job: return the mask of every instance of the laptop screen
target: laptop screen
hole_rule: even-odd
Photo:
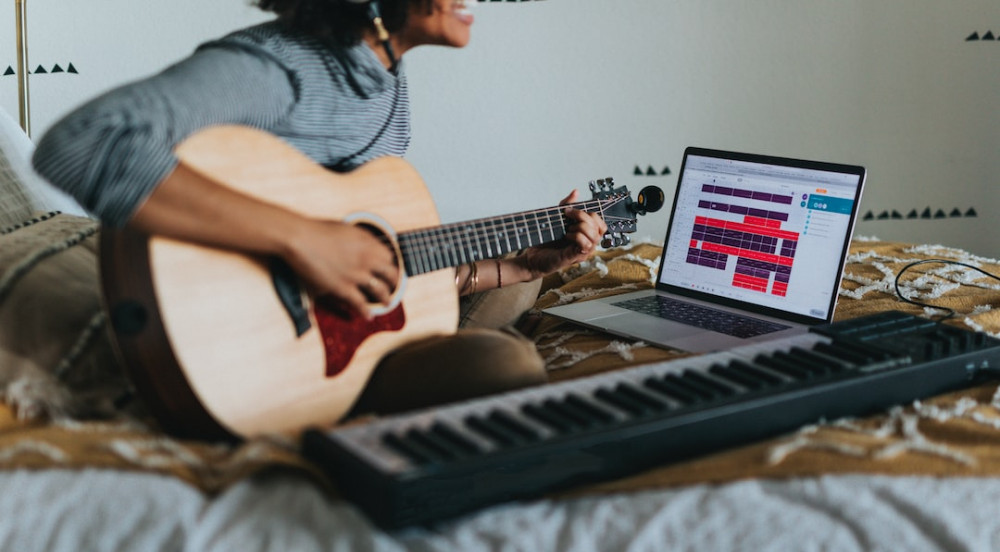
[[[865,172],[861,167],[687,148],[681,170],[658,280],[659,288],[806,323],[831,321],[845,260],[861,196]]]

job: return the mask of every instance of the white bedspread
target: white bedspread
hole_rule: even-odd
[[[57,471],[0,473],[0,551],[158,550],[222,551],[437,550],[710,551],[714,550],[781,551],[825,550],[846,551],[1000,550],[1000,479],[861,476],[840,476],[778,481],[746,481],[717,486],[700,485],[671,490],[501,505],[428,528],[415,528],[389,533],[374,528],[354,507],[340,500],[331,500],[306,480],[288,473],[261,477],[238,484],[212,500],[175,479],[142,474],[92,470],[84,472]]]

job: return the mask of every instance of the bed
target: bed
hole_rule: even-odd
[[[381,529],[338,493],[337,484],[299,454],[298,443],[284,437],[259,437],[236,445],[177,440],[159,431],[146,415],[119,400],[129,387],[113,369],[96,282],[97,223],[85,216],[41,210],[47,203],[21,197],[0,225],[0,372],[0,549],[7,550],[680,550],[989,550],[1000,548],[1000,398],[997,383],[987,383],[860,418],[825,420],[768,440],[604,482],[572,488],[527,500],[494,505],[448,521],[390,531]],[[594,260],[547,278],[531,311],[517,325],[541,350],[554,383],[633,366],[679,358],[684,354],[585,330],[540,313],[548,306],[651,286],[657,269],[659,244],[644,243],[601,252]],[[858,236],[852,244],[836,316],[839,321],[891,309],[931,317],[940,311],[899,302],[894,290],[895,275],[910,261],[948,258],[998,274],[1000,262],[943,246],[896,243]],[[995,281],[961,265],[927,264],[914,269],[901,280],[906,296],[957,309],[951,324],[998,335],[1000,316],[992,307],[1000,297]],[[47,385],[65,394],[40,393]]]

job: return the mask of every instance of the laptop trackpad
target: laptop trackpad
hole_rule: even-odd
[[[612,332],[635,337],[657,343],[662,343],[679,338],[707,333],[707,330],[693,326],[638,313],[628,313],[613,318],[613,327],[606,328]],[[596,320],[589,323],[596,325],[601,325],[602,320]]]

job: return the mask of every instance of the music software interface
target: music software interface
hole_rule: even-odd
[[[860,178],[856,175],[690,155],[682,175],[660,282],[817,318],[826,318],[839,274],[840,257],[847,239]]]

